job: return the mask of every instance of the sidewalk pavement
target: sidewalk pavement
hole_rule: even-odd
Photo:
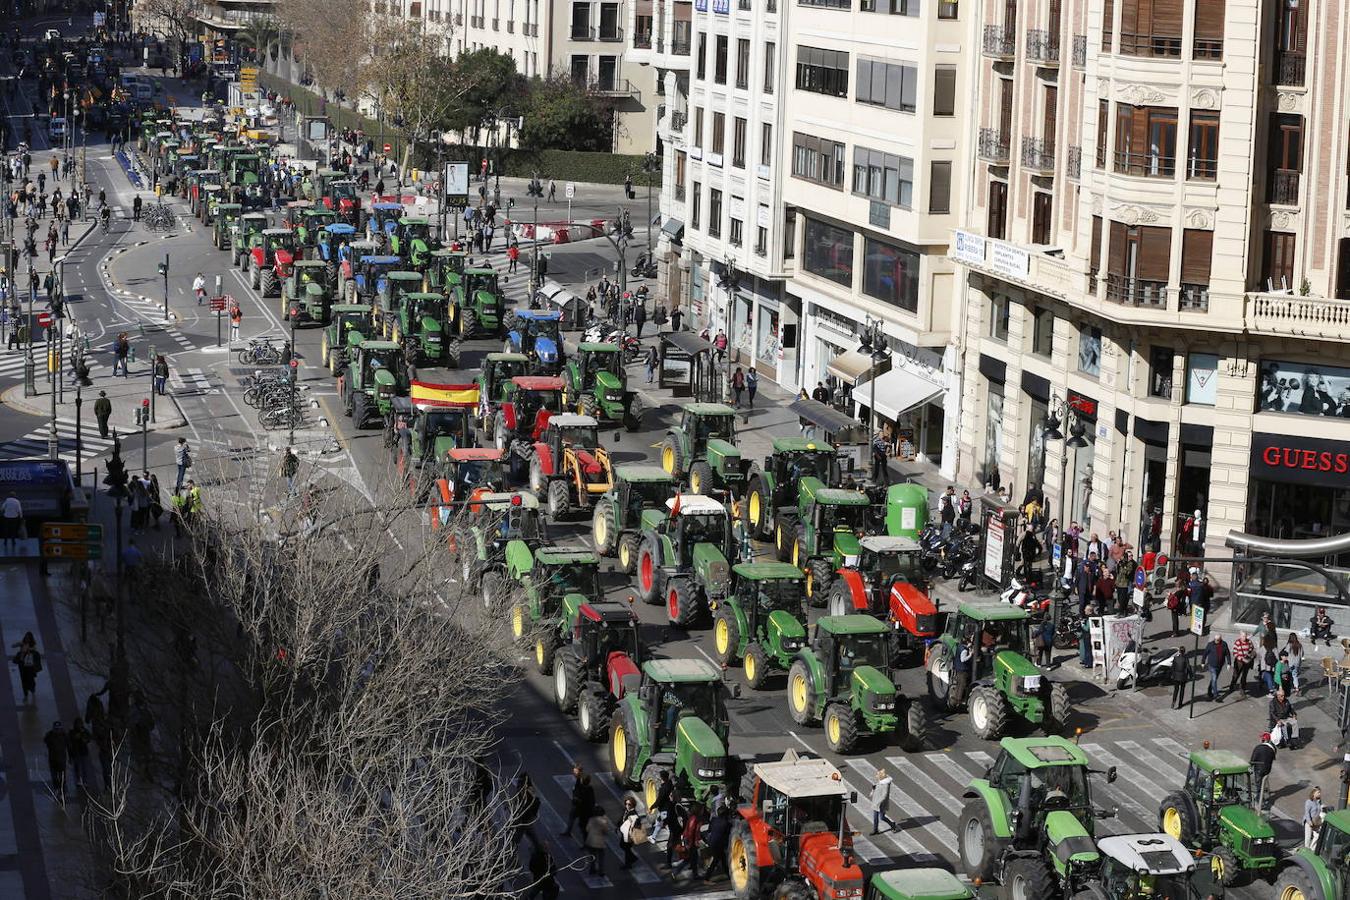
[[[101,366],[91,374],[92,384],[77,391],[66,367],[60,375],[66,379],[64,401],[56,404],[57,421],[73,422],[80,416],[84,435],[92,439],[100,436],[93,406],[101,392],[106,392],[113,408],[108,427],[125,437],[142,429],[135,421],[136,411],[151,394],[151,363],[147,357],[129,365],[130,376],[111,375],[111,364]],[[37,396],[24,398],[22,383],[12,386],[0,395],[0,402],[17,411],[51,420],[51,386],[43,373],[37,379]],[[168,394],[154,397],[155,419],[145,430],[156,432],[186,426],[186,419],[170,389]],[[77,396],[83,401],[77,406]]]

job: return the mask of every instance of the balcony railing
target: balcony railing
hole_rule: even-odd
[[[1066,163],[1065,170],[1067,178],[1073,181],[1079,181],[1081,178],[1081,160],[1082,154],[1080,146],[1071,146],[1067,149],[1066,156]]]
[[[635,33],[633,45],[636,49],[651,49],[653,36],[651,31]]]
[[[588,41],[595,40],[596,34],[595,29],[587,26],[572,25],[570,32],[570,39],[574,41]]]
[[[1010,161],[1010,140],[1008,134],[998,129],[992,128],[981,128],[979,132],[977,152],[979,158],[991,163],[1005,165]]]
[[[1195,156],[1188,161],[1187,176],[1188,180],[1215,180],[1217,176],[1217,159]]]
[[[1269,203],[1281,205],[1297,205],[1299,200],[1300,172],[1292,170],[1278,169],[1271,173],[1269,184]]]
[[[640,98],[640,90],[633,86],[629,79],[623,79],[612,76],[606,77],[602,76],[591,80],[587,85],[590,92],[608,96]]]
[[[1010,59],[1014,57],[1016,49],[1015,31],[1011,28],[1001,25],[984,25],[982,48],[984,55],[1001,59]]]
[[[1255,293],[1248,296],[1245,326],[1249,331],[1257,333],[1295,335],[1302,337],[1333,336],[1342,341],[1350,331],[1350,300],[1282,294]]]
[[[607,27],[603,26],[599,29],[598,40],[604,42],[619,42],[624,40],[624,36],[623,29],[616,27]]]
[[[1028,60],[1042,67],[1058,66],[1060,59],[1059,36],[1044,29],[1028,29],[1026,36],[1026,56]]]
[[[1077,34],[1073,36],[1072,49],[1072,65],[1077,68],[1085,68],[1087,39],[1086,35]]]
[[[1209,303],[1209,284],[1195,284],[1181,283],[1179,294],[1179,306],[1182,311],[1207,311]]]
[[[1305,82],[1306,58],[1303,53],[1281,51],[1277,54],[1276,67],[1276,84],[1283,86],[1303,86]]]
[[[1195,37],[1193,41],[1193,58],[1199,60],[1221,60],[1223,55],[1223,40],[1219,38],[1207,38]]]
[[[1149,34],[1141,34],[1122,32],[1119,36],[1119,54],[1126,55],[1148,57],[1181,58],[1182,42],[1181,35]]]
[[[1175,176],[1175,157],[1163,156],[1151,153],[1124,151],[1114,151],[1114,171],[1123,174],[1145,177],[1170,178]]]
[[[1055,145],[1042,139],[1023,136],[1021,144],[1021,164],[1024,169],[1033,172],[1052,174],[1055,166]]]
[[[1166,282],[1151,281],[1125,275],[1108,274],[1106,278],[1106,300],[1126,305],[1159,308],[1166,308],[1168,304],[1168,290]]]

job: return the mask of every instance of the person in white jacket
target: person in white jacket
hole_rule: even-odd
[[[892,831],[895,827],[895,823],[888,817],[890,794],[892,779],[883,768],[876,771],[876,779],[870,797],[870,801],[873,808],[872,815],[872,834],[875,835],[879,833],[880,822],[884,820]]]

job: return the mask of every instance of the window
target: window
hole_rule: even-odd
[[[1298,204],[1300,175],[1302,166],[1303,121],[1301,116],[1280,114],[1272,117],[1270,126],[1268,162],[1268,202],[1277,204],[1294,205]]]
[[[1152,397],[1166,399],[1171,398],[1175,359],[1176,353],[1172,348],[1152,346],[1149,353],[1149,375],[1148,394]]]
[[[1188,153],[1187,178],[1197,180],[1215,180],[1217,173],[1217,164],[1219,129],[1219,117],[1218,112],[1193,111],[1191,115]]]
[[[1217,402],[1217,382],[1218,358],[1217,354],[1203,353],[1188,353],[1186,362],[1187,372],[1186,395],[1185,402],[1189,404],[1215,406]]]
[[[763,82],[763,92],[766,94],[773,94],[775,87],[775,68],[776,46],[774,42],[766,42],[765,47]]]
[[[1193,47],[1193,55],[1194,59],[1216,60],[1221,59],[1223,54],[1224,20],[1226,0],[1211,0],[1211,2],[1197,2],[1195,6],[1195,17]]]
[[[1032,341],[1031,350],[1033,354],[1049,359],[1053,353],[1053,342],[1055,319],[1053,312],[1043,308],[1035,308],[1032,312]]]
[[[868,238],[865,242],[864,274],[863,289],[864,293],[883,302],[911,312],[917,312],[920,280],[920,254],[915,250]]]
[[[938,18],[941,20],[953,20],[959,18],[959,3],[955,0],[938,0]]]
[[[1078,370],[1083,373],[1094,377],[1100,375],[1100,366],[1102,347],[1102,330],[1096,326],[1082,325],[1079,331],[1078,354]]]
[[[701,184],[695,180],[692,184],[691,228],[697,230],[700,226],[701,196]]]
[[[759,164],[767,169],[770,167],[773,153],[773,149],[772,132],[773,128],[772,123],[766,122],[761,124],[760,155]]]
[[[875,105],[906,112],[914,112],[916,107],[917,69],[911,66],[901,65],[860,57],[857,61],[857,77],[856,98],[858,102]]]
[[[716,84],[725,85],[727,81],[728,57],[728,36],[718,34],[715,38],[716,46],[714,65],[714,80]]]
[[[1001,240],[1005,238],[1007,205],[1007,183],[991,179],[987,214],[987,237]]]
[[[687,154],[682,151],[677,151],[675,155],[675,183],[674,188],[676,201],[681,202],[685,200],[685,193],[687,162]]]
[[[795,259],[795,244],[797,213],[796,207],[784,206],[784,220],[783,255],[785,260]]]
[[[701,33],[698,38],[698,42],[696,54],[696,80],[706,80],[706,50],[707,38],[706,34]]]
[[[853,247],[854,235],[852,231],[834,226],[807,216],[805,224],[804,244],[805,270],[846,287],[851,287],[853,282]]]
[[[854,152],[852,192],[892,205],[910,208],[912,204],[913,176],[913,160],[856,146]]]
[[[934,82],[933,115],[938,116],[953,116],[955,112],[956,80],[956,66],[936,66],[934,70]]]
[[[830,187],[843,189],[845,144],[794,132],[793,139],[792,175]]]
[[[915,17],[919,16],[921,11],[921,0],[884,0],[890,14],[893,15],[901,15]]]
[[[1114,171],[1131,175],[1150,177],[1172,177],[1175,173],[1175,163],[1177,132],[1177,112],[1175,108],[1157,107],[1138,107],[1117,102]]]
[[[952,161],[931,161],[930,166],[929,193],[929,213],[950,213],[950,197],[952,166]]]
[[[1010,299],[1006,296],[1001,294],[992,294],[989,298],[990,305],[989,336],[1001,341],[1006,341],[1009,333],[1011,305]]]
[[[710,237],[720,237],[721,233],[722,207],[722,190],[712,188],[709,194],[709,218],[707,232]]]
[[[1033,194],[1032,243],[1039,245],[1047,245],[1051,243],[1052,223],[1052,194],[1036,190]]]
[[[733,217],[729,219],[729,243],[731,246],[738,247],[742,246],[743,238],[743,220]]]
[[[1296,235],[1291,233],[1267,231],[1265,235],[1264,258],[1262,272],[1262,284],[1258,286],[1258,290],[1269,290],[1273,291],[1290,290],[1294,288],[1294,262],[1296,243]]]
[[[1124,304],[1163,307],[1167,306],[1167,288],[1170,278],[1172,235],[1170,227],[1134,226],[1112,221],[1110,227],[1107,268],[1107,299]]]
[[[693,146],[698,149],[702,149],[703,145],[703,109],[699,107],[695,107],[693,113]]]
[[[740,89],[748,88],[750,65],[750,41],[746,39],[738,39],[737,48],[736,87]]]
[[[1102,37],[1101,50],[1105,53],[1110,53],[1112,49],[1114,30],[1114,0],[1104,0],[1102,20]]]
[[[839,97],[846,97],[848,93],[848,83],[849,69],[847,52],[815,48],[802,45],[798,47],[795,87],[800,90]]]
[[[1182,41],[1182,18],[1183,0],[1122,0],[1119,53],[1134,56],[1177,58],[1181,57]],[[1221,4],[1224,0],[1208,0],[1208,2]],[[1202,0],[1195,5],[1203,7],[1207,3]]]
[[[1103,234],[1102,217],[1093,215],[1092,220],[1091,241],[1089,251],[1089,267],[1088,292],[1095,295],[1097,291],[1097,277],[1100,271],[1100,260]]]
[[[798,4],[804,6],[820,7],[846,10],[851,8],[851,0],[797,0]]]
[[[1208,308],[1208,289],[1210,282],[1213,240],[1213,232],[1207,230],[1183,229],[1181,270],[1180,303],[1182,309],[1203,310]]]
[[[747,122],[745,118],[736,116],[733,127],[733,141],[732,164],[735,168],[745,168],[746,136]]]
[[[723,151],[724,145],[725,114],[721,112],[714,112],[712,116],[710,152],[721,155]]]
[[[758,256],[767,256],[768,229],[767,225],[770,219],[770,209],[768,205],[760,204],[757,211],[757,226],[755,251]]]
[[[1109,118],[1109,101],[1100,99],[1099,104],[1096,135],[1096,167],[1104,170],[1106,163],[1106,154]]]

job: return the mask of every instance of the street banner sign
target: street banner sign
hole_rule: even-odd
[[[210,297],[210,310],[216,312],[223,312],[226,307],[226,299],[224,296]]]
[[[253,93],[256,89],[259,70],[257,66],[246,66],[240,68],[240,90],[244,93]]]
[[[100,544],[68,543],[52,542],[54,543],[42,543],[42,555],[46,558],[53,559],[86,560],[98,560],[102,558],[102,549]]]
[[[467,162],[452,162],[447,162],[444,177],[446,202],[451,204],[462,205],[467,203],[469,195],[469,167]]]
[[[48,522],[41,525],[41,539],[49,541],[101,542],[103,538],[103,526],[99,524]]]

